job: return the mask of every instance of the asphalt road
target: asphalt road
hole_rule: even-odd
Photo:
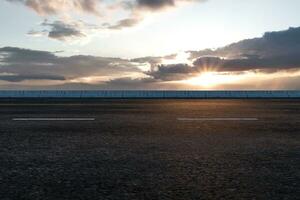
[[[70,200],[85,199],[132,199],[179,199],[183,200],[196,199],[300,199],[300,100],[126,100],[48,101],[0,101],[0,200],[20,199],[29,200],[66,199]]]

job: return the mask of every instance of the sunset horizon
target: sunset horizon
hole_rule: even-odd
[[[85,1],[73,0],[69,1],[59,0],[44,1],[36,0],[5,0],[0,3],[2,25],[5,29],[0,40],[0,88],[7,90],[36,90],[40,89],[49,90],[296,90],[300,89],[300,21],[293,17],[296,13],[297,2],[292,0],[290,4],[278,3],[270,5],[268,0],[261,3],[255,14],[251,10],[254,3],[240,2],[233,0],[231,2],[211,0],[205,1],[198,0],[126,1],[93,0]],[[270,19],[267,14],[273,12],[279,13],[274,19],[279,23],[270,23]],[[233,10],[245,13],[239,17],[229,14]],[[285,15],[279,11],[285,7],[290,9],[290,13]],[[17,16],[12,18],[12,13]],[[228,14],[222,16],[222,12]],[[266,16],[262,17],[265,11]]]
[[[300,0],[95,0],[0,0],[0,200],[251,200],[297,200],[300,196]]]

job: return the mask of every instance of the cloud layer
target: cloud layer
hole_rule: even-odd
[[[41,23],[39,29],[32,30],[28,32],[28,35],[33,36],[46,36],[49,38],[61,41],[74,41],[79,40],[83,38],[88,37],[89,34],[101,29],[100,27],[93,25],[88,24],[82,21],[73,22],[65,21],[66,22],[57,20],[59,21],[50,22],[47,20]]]
[[[50,16],[56,18],[53,22],[44,22],[41,26],[47,27],[47,30],[39,31],[33,30],[29,32],[29,35],[40,36],[46,35],[50,38],[62,41],[68,40],[80,37],[83,37],[91,32],[89,29],[100,31],[107,30],[119,30],[136,26],[148,16],[155,12],[161,12],[169,8],[175,8],[185,3],[200,2],[205,0],[122,0],[116,1],[94,0],[6,0],[6,1],[23,5],[29,8],[41,16],[45,18]],[[88,14],[97,17],[97,21],[102,23],[87,26],[86,23],[77,20],[76,15],[81,15],[84,14]],[[120,19],[120,13],[125,13],[127,14]]]
[[[101,4],[108,4],[107,1],[101,0],[46,0],[5,0],[13,3],[20,3],[32,9],[39,14],[44,15],[54,15],[59,14],[67,10],[72,10],[78,12],[84,12],[98,15],[101,11]],[[121,7],[125,9],[137,11],[135,10],[150,10],[155,11],[170,7],[176,7],[181,3],[200,2],[205,0],[125,0],[123,1],[116,1],[113,7]]]
[[[140,69],[127,60],[119,58],[111,58],[88,56],[81,55],[68,57],[60,57],[51,52],[43,51],[39,51],[9,47],[0,48],[0,75],[1,73],[0,80],[15,82],[23,80],[65,80],[70,81],[86,77],[94,76],[111,78],[140,73]]]
[[[214,71],[232,73],[241,73],[249,71],[265,73],[273,73],[281,71],[295,71],[300,70],[300,28],[291,28],[287,30],[276,32],[266,32],[263,37],[259,38],[249,39],[238,42],[216,50],[189,51],[190,55],[190,59],[194,64],[183,64],[159,65],[157,70],[151,71],[147,74],[156,79],[163,80],[183,80],[196,74],[198,74],[204,71]]]
[[[14,3],[20,3],[30,8],[40,15],[52,15],[61,14],[62,12],[74,10],[78,12],[83,12],[95,14],[99,14],[98,7],[101,2],[101,0],[53,0],[6,0],[6,1]]]
[[[248,39],[214,50],[189,51],[189,62],[185,63],[180,63],[166,64],[163,62],[176,59],[177,54],[158,57],[149,57],[137,58],[129,60],[127,59],[79,55],[67,57],[59,56],[52,52],[40,51],[10,47],[6,47],[0,48],[0,81],[7,83],[26,82],[47,81],[52,82],[68,85],[76,88],[75,84],[90,84],[97,85],[102,88],[120,88],[133,89],[162,87],[175,89],[181,87],[173,82],[191,79],[200,75],[204,72],[213,71],[217,73],[238,75],[250,72],[259,74],[263,74],[267,77],[273,77],[273,74],[283,73],[287,76],[293,77],[293,83],[300,82],[295,76],[300,73],[300,27],[277,32],[270,32],[266,33],[260,38]],[[287,85],[289,77],[285,79],[276,76],[277,84],[281,86],[279,80],[283,83],[287,84],[286,88],[292,88],[291,80]],[[58,31],[56,37],[62,37]],[[253,82],[247,85],[255,84],[255,76]],[[294,85],[293,87],[300,87],[300,85]],[[240,83],[236,83],[235,88]]]

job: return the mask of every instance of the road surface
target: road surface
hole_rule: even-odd
[[[76,100],[26,100],[10,101],[1,100],[0,105],[0,199],[8,200],[15,199],[42,200],[79,199],[178,199],[182,200],[195,199],[298,199],[300,194],[300,100]]]

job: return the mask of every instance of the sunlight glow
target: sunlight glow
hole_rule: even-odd
[[[204,72],[199,75],[199,76],[183,81],[184,83],[196,86],[200,86],[202,87],[209,88],[214,87],[218,85],[225,84],[234,83],[239,81],[244,78],[243,77],[239,75],[225,73],[211,72]]]
[[[181,84],[184,84],[198,88],[209,89],[223,89],[227,85],[238,85],[243,84],[250,85],[254,88],[260,88],[260,85],[266,87],[273,89],[281,88],[282,84],[282,78],[292,78],[300,76],[300,71],[282,71],[276,72],[272,74],[267,74],[259,72],[251,71],[246,71],[242,73],[217,72],[215,71],[205,71],[196,76],[186,80],[180,81]],[[272,83],[266,85],[266,82],[269,82],[272,81]]]

